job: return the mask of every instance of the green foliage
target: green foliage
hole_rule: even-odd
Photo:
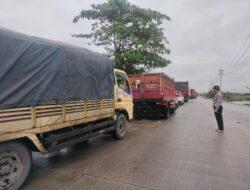
[[[250,93],[238,93],[228,92],[224,92],[223,95],[223,99],[227,101],[250,101]],[[214,93],[211,89],[211,91],[209,91],[206,95],[207,98],[212,98],[214,97]]]
[[[230,101],[249,101],[250,99],[250,94],[248,93],[235,93],[227,92],[225,93],[224,94],[224,99]]]
[[[107,55],[114,59],[115,67],[124,70],[130,74],[141,73],[153,68],[164,67],[168,65],[170,61],[162,57],[165,54],[169,54],[170,50],[165,46],[168,42],[161,27],[164,21],[171,20],[168,16],[159,12],[149,9],[144,9],[131,4],[126,0],[108,0],[107,2],[100,4],[93,4],[89,10],[82,10],[80,14],[74,18],[73,22],[76,23],[83,19],[93,20],[92,27],[92,32],[88,34],[74,34],[73,37],[88,38],[92,40],[97,46],[103,46],[107,52]]]
[[[223,92],[223,99],[226,100],[232,100],[234,96],[234,93],[229,92],[225,92],[224,94]]]
[[[206,95],[207,98],[213,98],[214,97],[214,93],[213,90],[210,90]]]

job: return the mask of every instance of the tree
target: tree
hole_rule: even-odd
[[[209,90],[208,94],[207,92],[205,96],[208,98],[213,98],[214,97],[214,93],[213,90]]]
[[[125,70],[128,74],[141,73],[157,67],[164,67],[168,65],[170,61],[162,57],[165,54],[169,54],[170,50],[165,46],[168,42],[161,27],[164,21],[170,21],[170,18],[166,15],[150,9],[144,9],[131,4],[126,0],[108,0],[107,2],[100,4],[95,4],[91,5],[91,9],[81,11],[80,15],[76,16],[73,20],[74,24],[83,19],[93,20],[91,33],[87,34],[74,34],[71,36],[76,37],[92,39],[93,43],[99,46],[103,46],[107,52],[108,56],[114,59],[115,67],[121,69]]]

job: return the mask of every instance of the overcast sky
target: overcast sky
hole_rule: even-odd
[[[246,87],[250,87],[250,48],[246,49],[250,43],[250,12],[250,0],[163,0],[128,0],[132,3],[145,8],[150,8],[166,14],[171,17],[171,21],[164,24],[165,34],[170,43],[171,55],[164,56],[172,61],[171,65],[163,69],[157,69],[157,71],[164,72],[177,80],[186,80],[190,81],[190,86],[200,91],[207,91],[211,82],[218,83],[218,69],[225,68],[223,79],[223,90],[229,90],[250,92]],[[105,2],[102,0],[72,0],[68,1],[56,0],[0,0],[0,26],[21,32],[27,34],[70,43],[104,53],[103,48],[98,48],[93,45],[88,46],[88,41],[84,39],[72,38],[69,34],[76,33],[86,33],[90,31],[90,24],[88,21],[74,24],[72,22],[73,17],[79,14],[82,9],[90,8],[90,4]]]

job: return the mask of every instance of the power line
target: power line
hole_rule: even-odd
[[[245,69],[244,73],[243,71],[241,75],[240,74],[241,79],[245,77],[247,73],[248,75],[249,71],[249,67],[247,67]],[[250,60],[247,60],[246,63],[246,67],[247,66],[247,64],[248,64]],[[248,82],[250,81],[246,81],[244,82]]]
[[[231,73],[234,76],[233,78],[235,79],[235,75],[236,76],[241,78],[246,76],[247,73],[248,75],[248,70],[249,68],[247,66],[249,61],[248,60],[249,56],[245,56],[250,48],[250,44],[248,43],[250,38],[250,34],[248,34],[246,38],[243,42],[239,50],[235,55],[229,64],[227,64],[226,68],[225,66],[223,71],[223,69],[219,69],[219,74],[220,86],[222,89],[222,83],[223,75],[227,75],[227,79],[229,79],[228,76],[232,77]],[[227,72],[224,72],[225,71]]]
[[[240,68],[236,69],[235,69],[230,73],[225,73],[227,74],[223,73],[225,74],[227,79],[229,79],[228,77],[229,75],[231,79],[234,79],[235,77],[239,77],[241,78],[247,74],[247,70],[250,68],[247,66],[250,66],[249,61],[250,63],[249,57],[250,59],[250,55],[248,56],[246,56],[242,61],[240,65]]]
[[[249,36],[247,36],[239,50],[234,57],[231,62],[230,65],[225,68],[225,70],[226,70],[234,65],[234,62],[240,54],[247,43],[250,38],[250,34],[247,35]]]
[[[235,66],[240,66],[241,65],[241,61],[244,56],[245,56],[248,51],[250,47],[250,45],[248,45],[245,49],[241,55],[236,61],[233,65],[232,63],[231,69],[230,67],[228,71],[231,71],[226,73],[229,74],[235,71],[236,70],[231,70],[237,67]]]
[[[219,69],[219,75],[220,85],[220,89],[222,89],[222,76],[225,74],[223,72],[225,71],[223,69]]]

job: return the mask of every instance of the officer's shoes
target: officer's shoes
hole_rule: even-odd
[[[215,131],[219,133],[223,133],[223,130],[216,129]]]

